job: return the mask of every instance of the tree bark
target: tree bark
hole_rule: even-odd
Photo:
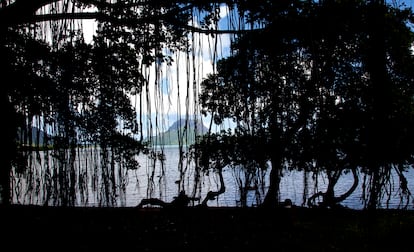
[[[263,202],[261,206],[266,208],[270,208],[277,207],[279,204],[279,189],[281,177],[281,169],[280,167],[281,163],[279,158],[275,157],[279,155],[274,155],[271,159],[271,163],[272,165],[269,178],[269,188],[266,194]]]

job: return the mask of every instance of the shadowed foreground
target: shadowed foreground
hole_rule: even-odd
[[[156,251],[169,249],[183,251],[252,250],[262,249],[269,251],[371,251],[375,249],[397,251],[413,251],[412,238],[414,231],[414,212],[399,210],[379,210],[375,214],[357,210],[331,210],[299,208],[266,210],[257,208],[207,208],[166,209],[154,208],[73,208],[22,206],[0,207],[2,242],[2,251],[29,249],[57,251],[65,250],[74,251]]]

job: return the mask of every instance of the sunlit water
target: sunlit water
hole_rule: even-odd
[[[115,187],[111,187],[111,204],[107,202],[108,196],[104,181],[101,177],[100,156],[98,151],[83,149],[77,152],[73,173],[68,173],[70,178],[66,183],[75,182],[74,205],[79,206],[107,206],[132,207],[138,205],[143,198],[158,198],[168,202],[178,195],[179,189],[179,167],[182,167],[184,175],[182,184],[187,194],[192,194],[194,190],[194,179],[195,175],[194,164],[185,160],[179,165],[179,147],[164,147],[165,161],[163,167],[160,160],[155,162],[144,155],[138,157],[140,166],[133,170],[120,169],[117,165],[113,171],[116,176]],[[55,205],[62,205],[63,201],[59,199],[59,189],[55,185],[63,182],[56,183],[56,174],[60,172],[56,165],[56,160],[44,154],[33,158],[29,164],[31,168],[23,174],[13,173],[12,186],[13,191],[12,196],[14,204]],[[310,174],[294,171],[285,171],[280,186],[280,201],[289,198],[296,205],[305,206],[304,200],[310,197],[313,193],[326,190],[327,180],[322,174],[317,179],[317,186],[315,186],[316,179]],[[225,168],[223,172],[225,183],[225,193],[220,195],[216,200],[207,202],[209,206],[226,207],[241,206],[239,185],[244,185],[245,174],[240,170],[232,168]],[[401,208],[407,204],[409,209],[414,209],[412,198],[402,200],[397,191],[399,179],[392,179],[389,189],[391,197],[383,200],[381,208]],[[262,186],[254,187],[247,191],[247,206],[256,206],[262,201],[268,186],[268,173],[256,174]],[[195,191],[195,195],[203,199],[208,191],[217,191],[219,187],[219,179],[216,173],[210,172],[201,176],[200,188]],[[361,209],[365,206],[362,197],[362,175],[360,175],[359,185],[355,192],[341,204],[354,209]],[[335,188],[337,194],[341,194],[346,191],[352,186],[353,180],[352,174],[344,174]],[[414,169],[405,173],[410,191],[414,192]],[[201,201],[195,201],[195,205]]]

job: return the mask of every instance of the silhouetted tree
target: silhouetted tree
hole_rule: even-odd
[[[406,146],[412,137],[412,131],[408,129],[412,123],[412,71],[408,70],[412,67],[412,34],[405,22],[410,21],[411,10],[397,9],[387,5],[361,1],[347,2],[324,1],[316,4],[300,3],[293,4],[282,11],[271,6],[252,15],[251,22],[259,20],[266,24],[263,30],[240,37],[233,45],[233,55],[218,64],[218,73],[203,82],[202,104],[218,123],[231,117],[236,123],[246,125],[253,132],[266,131],[257,137],[267,137],[267,155],[272,165],[269,189],[263,204],[273,206],[278,202],[278,187],[283,168],[296,169],[306,169],[317,174],[321,172],[326,173],[328,178],[327,191],[315,194],[311,199],[322,196],[322,205],[333,207],[352,193],[359,183],[358,174],[359,168],[371,177],[368,207],[376,208],[383,192],[392,167],[411,167],[412,145]],[[344,195],[336,196],[334,188],[341,175],[348,172],[353,172],[354,183]],[[403,176],[400,186],[409,195]],[[398,170],[397,174],[402,175],[402,171]]]
[[[294,4],[292,7],[274,4],[265,9],[260,9],[258,13],[251,12],[252,21],[265,20],[266,26],[260,31],[240,37],[233,45],[234,54],[218,64],[218,75],[203,82],[202,103],[206,110],[211,113],[218,123],[225,118],[231,118],[248,131],[251,136],[264,139],[256,141],[263,144],[262,149],[255,146],[249,146],[249,142],[244,143],[250,147],[245,147],[246,154],[252,151],[256,153],[262,152],[263,160],[271,161],[270,185],[263,203],[264,206],[277,206],[279,202],[279,186],[281,175],[286,163],[290,162],[289,146],[294,143],[297,132],[305,126],[310,116],[311,109],[306,87],[309,82],[306,73],[306,62],[301,60],[304,56],[299,39],[299,33],[303,32],[304,17],[300,17],[300,12],[306,12]],[[256,14],[259,18],[255,19]]]
[[[133,134],[141,133],[129,96],[139,94],[147,84],[140,70],[142,66],[149,65],[156,61],[164,61],[169,62],[170,58],[162,53],[162,49],[182,50],[187,39],[184,35],[193,5],[184,6],[170,1],[71,1],[36,0],[29,2],[17,0],[1,2],[0,17],[1,52],[8,57],[1,58],[1,72],[4,79],[1,98],[10,121],[7,125],[7,144],[10,151],[3,161],[1,177],[2,204],[10,204],[10,174],[12,162],[17,156],[17,151],[12,148],[16,143],[18,128],[24,132],[29,129],[29,134],[35,119],[39,127],[49,134],[51,128],[53,137],[43,144],[53,144],[53,157],[59,160],[56,170],[48,171],[51,181],[46,183],[58,188],[56,204],[73,205],[75,201],[75,188],[77,181],[74,164],[77,155],[75,149],[80,144],[98,144],[102,149],[102,178],[104,182],[104,201],[111,205],[117,189],[116,183],[117,169],[115,160],[127,168],[136,168],[135,155],[144,150],[145,145],[142,141],[142,134],[138,141],[133,138]],[[92,45],[83,41],[81,28],[72,20],[96,19],[100,24]],[[96,7],[93,11],[85,13],[78,10],[83,7]],[[37,24],[41,21],[47,23],[46,28]],[[29,146],[38,145],[29,138]],[[46,202],[52,197],[47,193]],[[30,150],[26,154],[31,155]]]

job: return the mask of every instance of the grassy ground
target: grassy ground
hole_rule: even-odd
[[[170,209],[104,208],[69,208],[25,206],[0,207],[0,228],[3,246],[10,249],[2,251],[35,249],[41,251],[103,251],[157,251],[169,249],[183,251],[233,251],[237,250],[268,251],[373,251],[377,250],[402,251],[414,251],[413,239],[414,229],[414,211],[382,210],[373,213],[357,210],[331,210],[299,208],[266,210],[257,208],[210,208],[206,209],[190,208],[178,210]]]

